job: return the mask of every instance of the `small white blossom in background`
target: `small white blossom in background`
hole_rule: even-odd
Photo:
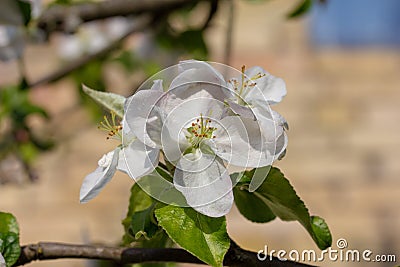
[[[0,25],[0,61],[8,61],[16,58],[20,58],[23,52],[25,39],[24,37],[24,33],[21,27],[17,26],[4,26]]]
[[[6,61],[14,59],[21,57],[24,49],[26,38],[26,33],[23,27],[23,18],[21,12],[18,7],[15,0],[1,0],[0,3],[0,61]],[[41,0],[25,0],[31,3],[31,15],[32,19],[37,18],[40,14],[42,9],[41,6]]]
[[[129,26],[132,21],[123,17],[114,17],[101,22],[89,22],[82,25],[75,34],[69,35],[65,34],[58,36],[58,53],[63,60],[73,60],[85,55],[92,54],[100,51],[108,46],[112,42],[123,36],[128,30]]]
[[[148,62],[158,62],[162,66],[170,66],[176,63],[179,59],[180,55],[178,51],[166,49],[159,44],[156,39],[155,33],[150,30],[148,30],[137,34],[137,40],[132,48],[132,52],[137,59],[145,60]]]

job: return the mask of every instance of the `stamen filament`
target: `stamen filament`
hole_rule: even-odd
[[[122,125],[118,122],[116,120],[116,114],[113,112],[111,112],[111,123],[110,120],[107,116],[104,116],[104,120],[102,121],[98,127],[99,129],[107,132],[108,134],[109,135],[105,138],[108,140],[112,138],[121,141],[122,139],[122,133],[121,135]]]
[[[203,114],[200,114],[200,118],[196,119],[196,121],[190,124],[192,126],[186,129],[188,134],[186,137],[187,139],[191,144],[193,148],[198,148],[204,139],[208,139],[215,138],[214,131],[218,128],[214,127],[210,126],[210,125],[212,121],[209,119],[205,119],[203,118]]]

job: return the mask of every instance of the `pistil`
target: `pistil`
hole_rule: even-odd
[[[186,137],[190,143],[191,143],[193,148],[197,148],[199,147],[201,142],[206,139],[217,138],[215,137],[217,136],[213,135],[214,131],[218,128],[210,126],[212,120],[205,118],[204,119],[202,114],[200,114],[200,118],[197,118],[196,121],[192,122],[190,127],[188,129],[187,127],[188,134]]]

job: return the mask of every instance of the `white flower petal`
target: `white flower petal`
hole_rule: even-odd
[[[85,203],[97,196],[102,189],[111,179],[114,176],[118,162],[120,148],[116,148],[112,153],[113,153],[111,161],[108,166],[100,166],[93,172],[86,176],[82,184],[80,191],[80,202]]]
[[[126,116],[124,116],[121,125],[122,123],[122,145],[126,146],[127,145],[132,142],[136,139],[137,139],[134,133],[129,126],[126,120]]]
[[[187,98],[183,101],[177,101],[175,107],[166,114],[165,123],[169,123],[173,121],[179,124],[180,128],[191,123],[202,115],[203,117],[207,117],[213,120],[219,120],[224,112],[225,106],[223,102],[216,99],[208,92],[205,90],[200,89],[196,93]],[[174,125],[169,125],[172,127]]]
[[[256,117],[254,113],[251,108],[247,106],[243,106],[236,103],[232,101],[228,100],[227,101],[227,102],[234,113],[242,117],[249,118],[255,120],[256,120]]]
[[[184,132],[185,130],[181,131],[176,127],[165,127],[165,124],[162,131],[161,139],[162,147],[165,156],[168,161],[172,163],[176,163],[182,156],[183,153],[190,145],[185,136]],[[174,125],[178,127],[178,124]]]
[[[181,73],[182,73],[188,70],[193,69],[199,70],[196,74],[200,76],[192,77],[191,81],[198,79],[198,78],[207,77],[207,79],[205,80],[201,79],[198,81],[209,81],[212,83],[225,85],[225,80],[222,74],[219,72],[209,64],[207,62],[194,60],[188,60],[184,61],[179,62],[179,69]]]
[[[272,111],[272,115],[273,119],[278,125],[283,127],[284,129],[289,130],[289,128],[288,124],[286,120],[282,115],[277,112],[273,110]]]
[[[179,68],[181,72],[171,83],[169,90],[174,91],[178,90],[180,92],[175,94],[179,95],[180,98],[184,99],[202,89],[207,91],[215,98],[222,101],[230,94],[227,84],[221,73],[214,69],[212,66],[205,62],[198,61],[192,60],[187,61],[183,61],[179,63]]]
[[[263,68],[257,66],[251,68],[244,73],[250,78],[257,75],[258,73],[265,74],[265,76],[255,80],[256,85],[254,88],[250,88],[244,99],[250,103],[254,103],[257,102],[261,104],[263,103],[274,104],[281,102],[283,98],[286,94],[286,86],[284,80],[280,78],[274,76],[265,71]]]
[[[189,206],[193,208],[197,211],[205,215],[212,217],[220,217],[227,214],[231,208],[233,202],[232,183],[227,171],[222,163],[212,155],[205,154],[203,153],[199,159],[197,155],[186,155],[187,158],[178,162],[174,177],[174,185],[185,197]],[[191,158],[190,157],[194,160],[191,162],[187,160]],[[204,169],[204,165],[208,165],[208,167]],[[189,168],[193,171],[188,171]]]
[[[144,144],[139,140],[137,139],[125,147],[119,152],[120,154],[117,169],[124,172],[130,176],[131,178],[136,180],[152,172],[158,164],[159,158],[159,148],[152,148]]]
[[[220,122],[223,127],[218,128],[215,134],[216,138],[207,141],[213,151],[220,157],[232,165],[248,168],[261,167],[272,164],[273,158],[270,151],[275,149],[275,145],[265,141],[264,137],[261,132],[258,122],[248,118],[242,118],[238,116],[230,116],[222,119]]]
[[[288,138],[286,132],[283,132],[281,136],[279,136],[276,142],[275,157],[277,159],[282,159],[285,154],[288,142]]]
[[[254,192],[265,180],[271,168],[271,166],[263,166],[265,167],[255,169],[255,171],[252,178],[249,186],[249,190],[250,192]]]
[[[129,127],[137,138],[147,145],[153,147],[157,146],[156,142],[150,136],[147,128],[150,122],[156,126],[152,128],[161,130],[160,123],[161,125],[160,119],[154,111],[153,107],[160,99],[163,94],[162,90],[162,86],[160,82],[156,81],[153,86],[151,90],[142,90],[138,92],[129,98],[127,100],[125,107],[125,114],[126,122]],[[155,136],[161,133],[153,133]]]
[[[261,130],[266,142],[268,143],[275,144],[274,148],[270,150],[270,154],[274,155],[275,160],[280,158],[283,154],[286,149],[288,143],[288,139],[284,129],[288,129],[288,125],[286,120],[278,112],[271,110],[267,113],[265,109],[261,109],[257,107],[252,110],[254,110],[260,124]]]
[[[187,99],[179,102],[179,104],[169,111],[164,120],[161,137],[162,148],[169,162],[175,162],[180,158],[182,154],[189,146],[186,135],[188,135],[187,128],[191,127],[191,124],[195,122],[202,115],[204,119],[209,119],[212,121],[218,121],[224,112],[224,103],[213,98],[207,91],[201,90]]]
[[[280,122],[275,120],[274,116],[271,112],[269,115],[273,117],[272,118],[270,117],[262,116],[266,114],[261,115],[256,108],[252,110],[254,110],[260,126],[261,130],[266,142],[273,143],[271,142],[276,142],[276,141],[282,134],[284,130],[284,128],[280,123]]]

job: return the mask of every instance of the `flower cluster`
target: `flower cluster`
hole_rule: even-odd
[[[287,123],[283,117],[275,111],[271,110],[270,105],[280,102],[286,93],[285,82],[281,79],[273,76],[260,67],[255,67],[238,71],[223,65],[214,65],[199,61],[191,60],[180,62],[177,67],[165,70],[159,77],[173,77],[169,83],[166,79],[155,79],[149,90],[141,90],[125,100],[122,122],[117,125],[114,116],[111,121],[106,120],[103,124],[110,132],[108,136],[121,139],[121,144],[115,150],[104,155],[98,163],[98,168],[84,179],[80,196],[81,202],[86,202],[96,196],[117,170],[123,171],[136,181],[153,172],[159,164],[173,167],[169,171],[173,177],[173,187],[183,195],[187,205],[199,212],[211,217],[225,216],[229,211],[233,202],[232,188],[238,181],[231,177],[230,173],[268,166],[284,155],[287,144]]]

